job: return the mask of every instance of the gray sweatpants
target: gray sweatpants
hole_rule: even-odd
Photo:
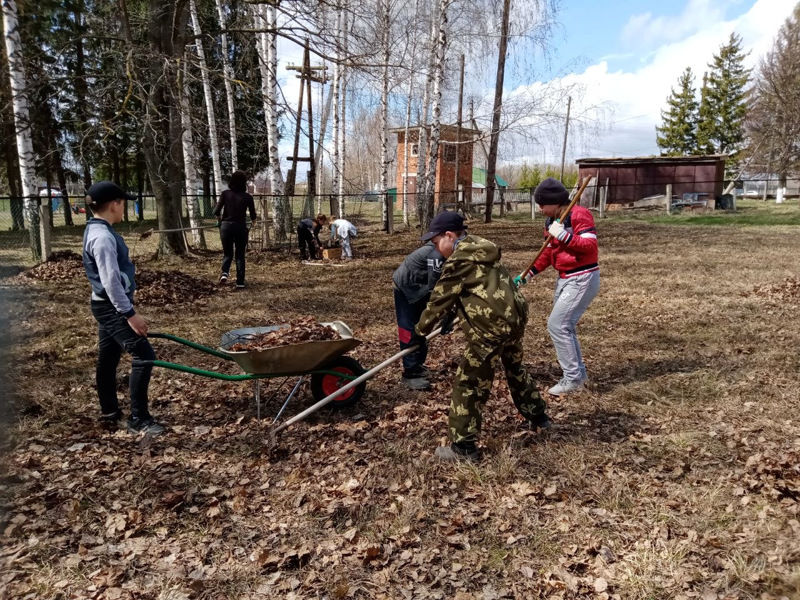
[[[563,372],[563,378],[572,381],[581,381],[587,378],[586,369],[582,357],[579,342],[576,333],[576,325],[582,315],[599,291],[600,279],[599,270],[565,279],[559,278],[555,289],[553,309],[548,319],[547,327],[555,348],[558,360]]]

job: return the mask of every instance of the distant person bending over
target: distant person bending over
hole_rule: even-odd
[[[547,322],[547,327],[555,348],[558,361],[562,369],[562,379],[548,391],[554,395],[560,395],[581,389],[588,378],[576,332],[577,323],[599,291],[600,279],[598,260],[598,243],[594,220],[590,211],[579,205],[574,206],[562,223],[555,221],[569,202],[569,193],[560,181],[548,177],[538,185],[534,192],[534,199],[546,217],[544,237],[554,237],[528,274],[516,283],[523,285],[538,273],[552,265],[560,273],[555,290],[553,308]]]
[[[357,237],[357,230],[355,226],[344,218],[335,219],[331,224],[331,235],[332,239],[341,241],[343,259],[348,260],[353,259],[350,237]]]
[[[245,256],[248,240],[248,231],[246,223],[246,218],[248,210],[254,223],[257,219],[253,197],[247,191],[247,177],[243,172],[237,171],[231,175],[227,190],[223,191],[213,213],[220,223],[220,236],[223,248],[222,273],[219,280],[221,284],[227,283],[231,264],[235,256],[237,275],[236,287],[242,290],[245,286]]]
[[[328,220],[326,215],[320,213],[314,218],[307,218],[300,221],[297,228],[298,241],[302,260],[318,258],[319,247],[321,248],[322,244],[319,238],[319,233],[323,227],[327,224]]]
[[[87,192],[87,203],[94,215],[86,224],[83,242],[83,263],[91,288],[91,311],[98,324],[99,343],[96,370],[96,383],[101,409],[101,421],[112,425],[122,419],[122,412],[118,404],[116,371],[123,350],[131,354],[135,361],[152,361],[157,357],[147,339],[148,323],[133,309],[133,297],[135,288],[135,268],[129,257],[129,251],[122,237],[114,230],[113,225],[123,220],[125,199],[134,200],[113,182],[104,181],[93,184]],[[131,417],[127,424],[128,431],[156,435],[164,433],[164,427],[154,421],[148,410],[148,389],[153,366],[132,366],[129,380]]]

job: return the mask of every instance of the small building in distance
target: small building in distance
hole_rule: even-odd
[[[434,191],[434,201],[436,208],[441,204],[456,204],[458,188],[463,190],[463,201],[469,205],[472,195],[474,138],[481,131],[461,126],[460,145],[457,125],[442,124]],[[397,161],[396,180],[397,194],[396,207],[402,209],[403,197],[403,184],[405,180],[408,197],[409,208],[416,206],[416,194],[418,187],[416,179],[419,156],[419,133],[420,125],[409,127],[409,139],[405,140],[405,128],[391,128],[390,132],[397,135]],[[407,177],[405,163],[406,145],[408,145],[408,170]],[[430,135],[430,125],[426,125],[427,135]],[[455,161],[458,154],[458,169]]]
[[[596,190],[603,188],[608,184],[607,206],[611,209],[636,202],[645,198],[665,194],[666,184],[672,184],[672,196],[682,197],[686,194],[713,199],[722,194],[724,179],[726,154],[698,156],[658,156],[627,158],[584,158],[576,160],[579,170],[579,181],[588,176],[597,177],[597,185],[587,190],[588,194],[584,194],[581,199],[581,204],[585,206],[594,206],[596,202]]]

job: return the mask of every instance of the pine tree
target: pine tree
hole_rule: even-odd
[[[744,124],[747,111],[746,102],[746,91],[750,70],[744,67],[745,54],[741,50],[741,38],[735,34],[731,34],[728,42],[721,47],[719,53],[714,56],[709,71],[704,78],[704,84],[701,96],[697,137],[697,145],[700,152],[724,153],[730,155],[729,167],[732,161],[735,164],[738,153],[742,149],[745,137]]]
[[[666,111],[662,110],[662,127],[656,127],[657,135],[657,143],[663,156],[691,155],[697,146],[696,136],[698,104],[695,98],[694,79],[691,68],[687,67],[679,79],[677,91],[673,88],[667,102],[668,107]]]

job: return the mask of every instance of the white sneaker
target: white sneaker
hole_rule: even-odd
[[[565,379],[561,379],[555,386],[551,387],[548,391],[551,395],[557,396],[579,390],[583,388],[584,381],[574,381]]]

